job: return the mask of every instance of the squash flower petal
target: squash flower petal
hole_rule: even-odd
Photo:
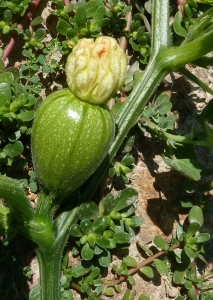
[[[100,105],[107,102],[121,87],[123,84],[126,76],[128,56],[123,52],[114,38],[103,36],[96,39],[80,39],[68,57],[66,65],[66,70],[67,82],[71,92],[82,100]]]

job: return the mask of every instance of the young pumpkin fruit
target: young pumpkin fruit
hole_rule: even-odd
[[[56,196],[65,196],[71,193],[84,183],[96,169],[106,155],[113,140],[114,134],[114,121],[109,109],[105,106],[95,105],[81,100],[72,94],[68,88],[55,92],[48,96],[40,106],[35,117],[32,130],[32,139],[31,143],[32,151],[32,157],[35,171],[40,184],[46,188]]]

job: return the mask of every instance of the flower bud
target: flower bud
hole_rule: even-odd
[[[121,87],[125,80],[127,65],[127,56],[123,52],[114,38],[102,36],[98,38],[94,41],[93,39],[83,39],[79,40],[76,46],[68,57],[66,69],[67,82],[71,92],[81,99],[96,104],[101,104],[107,102]]]

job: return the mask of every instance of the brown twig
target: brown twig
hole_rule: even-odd
[[[66,6],[70,6],[70,0],[64,0],[64,5]]]
[[[28,8],[26,13],[19,24],[18,23],[17,28],[19,28],[23,29],[26,25],[26,24],[32,20],[33,13],[34,13],[41,0],[34,0],[32,1],[31,1]],[[3,56],[2,59],[4,60],[8,57],[14,46],[18,38],[18,35],[16,34],[14,34],[10,39],[4,50]]]
[[[128,276],[131,275],[135,274],[139,269],[153,262],[154,260],[155,259],[161,256],[167,252],[167,250],[163,250],[149,257],[143,261],[138,264],[137,267],[133,268],[130,269],[129,272]],[[120,276],[119,278],[112,281],[106,282],[106,286],[111,287],[119,284],[123,281],[127,279],[127,276]],[[180,243],[174,245],[169,249],[172,250],[173,250],[180,247]]]

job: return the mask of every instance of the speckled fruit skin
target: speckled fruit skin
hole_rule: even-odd
[[[39,182],[51,192],[57,196],[65,196],[71,193],[83,184],[95,170],[101,162],[107,153],[114,137],[114,121],[110,111],[104,106],[95,105],[82,101],[73,95],[68,88],[53,93],[46,98],[37,111],[33,124],[31,145],[34,168]]]

